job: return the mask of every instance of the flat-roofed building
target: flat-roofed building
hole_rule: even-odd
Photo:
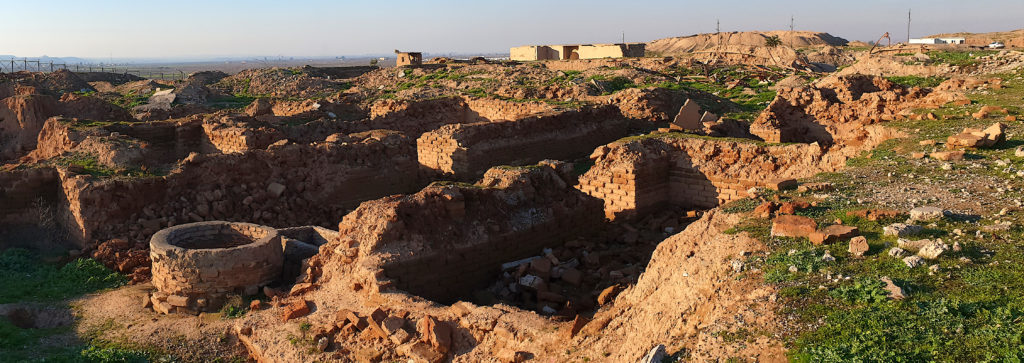
[[[510,49],[510,59],[518,61],[553,60],[586,59],[641,57],[645,56],[645,43],[617,43],[615,44],[590,44],[568,45],[538,45],[515,47]]]

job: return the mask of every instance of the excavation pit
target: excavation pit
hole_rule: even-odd
[[[186,224],[167,228],[154,234],[150,242],[153,282],[158,291],[150,297],[154,310],[164,313],[180,311],[187,312],[212,311],[218,310],[228,296],[236,294],[255,295],[261,287],[278,280],[281,276],[284,256],[280,237],[276,229],[254,224],[217,221]]]

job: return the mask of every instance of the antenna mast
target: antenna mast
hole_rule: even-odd
[[[910,43],[911,31],[911,9],[908,9],[908,13],[907,32],[907,41],[908,45]]]
[[[790,45],[792,49],[794,46],[794,36],[795,38],[794,29],[794,24],[795,20],[793,15],[791,15],[790,31],[790,35],[791,39],[790,40]]]

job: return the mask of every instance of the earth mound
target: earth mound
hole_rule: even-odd
[[[845,39],[833,36],[827,33],[807,31],[769,31],[767,32],[739,32],[707,33],[681,37],[664,38],[650,42],[646,48],[648,52],[664,55],[676,55],[710,49],[720,45],[735,46],[763,46],[767,37],[778,36],[783,44],[796,48],[827,45],[834,46],[844,46],[849,42]]]

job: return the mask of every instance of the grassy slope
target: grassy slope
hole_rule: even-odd
[[[1021,225],[1024,218],[1015,208],[1009,208],[1009,215],[996,217],[987,212],[977,218],[949,218],[926,227],[924,238],[942,238],[948,243],[959,242],[965,249],[961,252],[950,252],[929,264],[938,264],[941,272],[930,274],[927,265],[911,269],[885,252],[896,243],[895,238],[882,236],[882,227],[905,218],[875,222],[847,216],[845,212],[872,206],[859,204],[857,200],[887,186],[949,187],[951,193],[977,188],[977,182],[996,182],[1002,199],[981,208],[997,211],[1020,199],[1024,183],[1011,174],[1024,166],[1024,159],[1013,156],[1013,148],[1021,142],[1012,138],[993,149],[969,151],[967,160],[951,162],[952,171],[943,170],[937,163],[908,159],[912,151],[929,151],[931,147],[918,145],[918,141],[929,139],[941,140],[967,127],[987,126],[997,120],[975,120],[966,114],[986,105],[1006,106],[1012,114],[1020,114],[1024,85],[1021,75],[1003,75],[1007,88],[971,93],[974,105],[928,110],[940,115],[954,115],[950,120],[901,121],[889,125],[909,131],[910,138],[890,141],[863,158],[853,159],[845,172],[819,175],[815,181],[833,182],[837,188],[824,203],[803,212],[825,226],[840,218],[844,224],[859,226],[872,248],[864,259],[850,257],[846,241],[824,246],[812,246],[807,240],[768,237],[769,221],[753,219],[736,228],[766,240],[773,250],[768,256],[752,257],[748,265],[762,270],[765,281],[779,287],[784,314],[792,318],[789,331],[780,333],[789,343],[794,361],[1017,361],[1024,358],[1024,255],[1019,247],[1024,235]],[[900,301],[885,299],[879,277],[889,276],[908,293],[908,298]],[[1014,223],[1008,231],[976,233],[997,218]],[[809,197],[790,190],[782,194],[783,199]],[[1010,135],[1023,131],[1018,122],[1010,122]],[[837,259],[833,263],[820,260],[826,250]],[[732,209],[750,210],[754,203],[736,204]],[[1010,160],[1009,166],[996,164],[997,160]],[[964,232],[960,238],[952,234],[956,228]],[[790,265],[799,268],[797,273],[788,272]],[[926,204],[924,200],[912,204]]]

